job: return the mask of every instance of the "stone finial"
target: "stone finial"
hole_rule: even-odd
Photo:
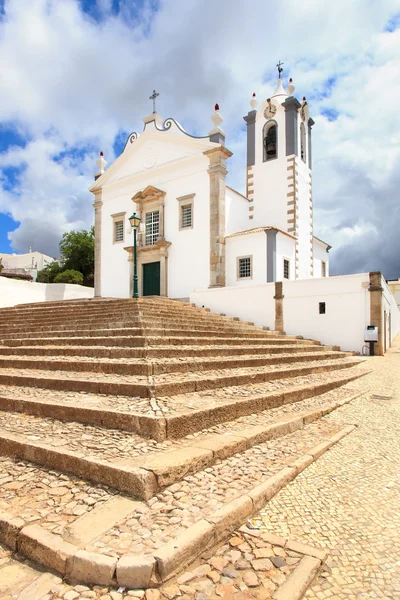
[[[219,129],[222,122],[223,122],[223,118],[221,114],[220,113],[219,105],[217,104],[215,104],[215,111],[213,115],[212,114],[211,119],[214,125],[214,127]]]
[[[255,93],[254,92],[250,101],[250,105],[254,111],[257,108],[258,104],[257,98]]]
[[[95,175],[95,180],[101,176],[105,171],[105,167],[107,163],[108,162],[104,159],[104,155],[102,151],[101,150],[99,159],[97,159],[96,164],[97,165],[99,169]]]
[[[215,103],[215,113],[210,117],[215,127],[208,133],[210,141],[224,145],[225,141],[225,134],[223,130],[222,130],[220,126],[223,121],[223,117],[220,113],[219,105]]]
[[[295,90],[295,86],[294,86],[292,78],[289,79],[289,84],[287,88],[287,93],[288,91],[289,96],[292,96]]]

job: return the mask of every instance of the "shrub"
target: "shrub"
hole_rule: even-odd
[[[54,283],[76,284],[83,285],[83,276],[81,272],[71,269],[62,272],[57,275],[54,280]]]

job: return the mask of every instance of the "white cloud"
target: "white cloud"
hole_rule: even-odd
[[[55,253],[59,234],[74,227],[89,226],[92,220],[91,195],[86,191],[95,169],[95,155],[102,148],[110,164],[113,158],[113,143],[118,132],[141,129],[141,118],[152,110],[148,97],[155,86],[160,91],[159,110],[164,116],[174,116],[189,129],[204,134],[211,126],[209,118],[216,100],[222,107],[228,147],[235,152],[229,168],[230,183],[243,189],[245,144],[242,116],[247,112],[250,95],[255,90],[259,97],[268,96],[275,83],[275,64],[279,58],[285,62],[285,75],[293,75],[299,96],[308,96],[314,121],[314,196],[317,232],[334,246],[346,244],[345,249],[332,251],[335,271],[382,269],[391,277],[400,271],[400,248],[396,233],[399,225],[398,210],[399,111],[397,107],[400,90],[400,31],[384,32],[385,25],[398,9],[398,0],[383,0],[379,2],[310,0],[276,3],[264,0],[252,0],[245,5],[239,0],[222,0],[209,5],[199,0],[186,0],[178,5],[172,0],[160,2],[120,2],[120,15],[113,15],[111,0],[97,0],[98,22],[74,0],[7,0],[0,28],[0,123],[12,123],[30,139],[26,149],[12,149],[0,155],[0,167],[24,167],[20,183],[11,191],[0,187],[0,208],[23,222],[11,237],[15,250],[28,248],[35,236],[42,249]],[[327,119],[327,110],[339,114],[335,122]],[[76,148],[81,161],[71,158]],[[60,160],[60,151],[67,154]]]

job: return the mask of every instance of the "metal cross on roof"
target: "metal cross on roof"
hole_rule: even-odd
[[[148,98],[151,100],[153,100],[153,114],[156,113],[156,98],[160,95],[154,89],[153,92],[151,96]]]
[[[276,66],[278,69],[278,73],[279,79],[281,78],[281,74],[283,71],[282,65],[285,64],[280,61],[279,61],[277,65]]]

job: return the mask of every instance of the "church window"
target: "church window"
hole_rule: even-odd
[[[119,213],[111,215],[113,222],[113,243],[117,243],[124,242],[125,226],[125,217],[126,213],[125,212]]]
[[[322,277],[326,277],[326,263],[325,261],[321,261],[321,275]]]
[[[160,211],[153,211],[145,213],[145,245],[151,245],[156,244],[159,238],[160,230]]]
[[[300,133],[301,153],[301,158],[305,163],[306,161],[306,135],[304,123],[301,123],[300,128]]]
[[[188,204],[186,205],[182,205],[181,208],[181,227],[182,229],[187,228],[191,228],[192,226],[192,204]]]
[[[263,158],[264,162],[272,159],[277,158],[277,127],[274,121],[265,123],[263,134]]]
[[[319,314],[326,314],[326,303],[324,302],[319,302]]]
[[[124,237],[124,222],[122,221],[115,221],[115,242],[118,242],[123,241]]]
[[[238,279],[242,279],[246,278],[248,279],[252,278],[252,256],[245,256],[247,257],[242,257],[238,258],[237,267],[237,277]]]
[[[289,279],[290,277],[290,261],[286,259],[284,259],[283,264],[283,276],[285,279]]]
[[[192,228],[194,224],[193,222],[194,212],[194,200],[195,194],[190,194],[176,198],[179,204],[179,230],[188,229]]]

